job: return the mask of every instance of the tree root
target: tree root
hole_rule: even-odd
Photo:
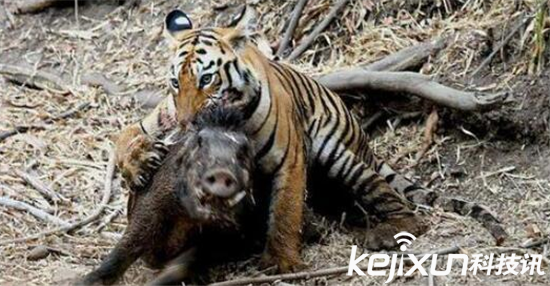
[[[441,38],[436,40],[422,43],[403,49],[380,60],[357,68],[358,70],[373,71],[407,71],[424,64],[430,56],[445,48],[447,44],[445,39]]]
[[[355,68],[339,71],[322,76],[317,80],[322,84],[333,91],[337,92],[370,91],[381,91],[395,93],[406,93],[415,95],[432,101],[443,106],[466,111],[472,111],[490,109],[500,105],[508,98],[508,93],[487,94],[476,92],[469,92],[461,91],[445,86],[434,81],[428,76],[412,72],[373,72]]]

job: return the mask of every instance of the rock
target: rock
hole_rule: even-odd
[[[27,260],[34,261],[46,258],[50,253],[50,251],[48,247],[43,245],[40,245],[35,247],[28,253],[27,258]]]

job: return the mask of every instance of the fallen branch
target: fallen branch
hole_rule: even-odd
[[[237,286],[242,285],[266,283],[270,283],[281,280],[293,280],[308,279],[316,277],[330,276],[335,275],[347,273],[349,269],[348,265],[343,267],[337,267],[312,271],[305,271],[301,272],[267,276],[250,278],[245,278],[209,284],[206,286]],[[461,247],[457,246],[441,249],[433,252],[429,252],[421,255],[433,254],[444,255],[454,253],[460,251]],[[359,269],[366,271],[369,265],[364,265],[362,266],[358,266]],[[391,256],[393,254],[387,254]],[[404,256],[404,260],[406,259]]]
[[[69,226],[69,223],[55,216],[51,215],[46,212],[24,202],[14,200],[7,197],[0,197],[0,205],[17,209],[23,211],[25,211],[38,218],[46,222],[54,223],[54,224],[65,227]]]
[[[351,68],[351,69],[339,71],[322,76],[317,79],[320,83],[335,92],[347,92],[360,90],[377,91],[382,91],[396,93],[409,93],[432,101],[445,106],[461,110],[470,111],[485,109],[489,109],[502,104],[509,94],[505,93],[493,94],[484,94],[476,92],[469,92],[461,91],[445,86],[434,81],[428,76],[412,72],[372,72]]]
[[[64,119],[71,117],[79,112],[84,110],[91,106],[92,103],[86,102],[80,104],[76,107],[51,118],[46,119],[39,123],[31,125],[19,126],[15,126],[12,130],[4,131],[0,132],[0,142],[16,134],[28,132],[29,130],[44,129],[46,124],[50,124],[56,121]]]
[[[442,50],[446,45],[446,40],[442,38],[437,40],[422,43],[403,49],[380,60],[357,68],[358,70],[371,71],[405,71],[415,67],[417,67],[425,63],[428,57]]]
[[[302,14],[302,12],[308,0],[299,0],[295,6],[295,7],[292,13],[291,19],[285,33],[283,38],[276,53],[277,56],[281,56],[282,54],[287,48],[292,38],[297,25]]]
[[[9,80],[25,85],[29,85],[40,89],[44,89],[55,93],[66,94],[71,93],[72,91],[69,85],[59,76],[55,74],[30,68],[6,64],[0,64],[0,73]]]
[[[104,185],[103,195],[100,204],[94,212],[82,220],[72,224],[26,237],[6,240],[0,241],[0,245],[4,245],[8,244],[25,242],[31,240],[37,239],[49,235],[63,233],[67,233],[73,231],[90,223],[94,221],[101,216],[107,205],[110,200],[112,192],[112,182],[114,175],[116,158],[114,150],[111,150],[107,167]]]
[[[299,46],[294,49],[287,59],[290,61],[295,60],[305,52],[314,41],[320,33],[324,31],[334,19],[335,17],[340,11],[350,0],[341,0],[333,6],[329,13],[313,31],[303,40]]]
[[[34,188],[41,194],[50,202],[55,202],[61,200],[62,198],[61,196],[52,190],[41,181],[37,178],[23,171],[16,169],[13,170],[13,171],[15,175],[16,175],[28,184]]]

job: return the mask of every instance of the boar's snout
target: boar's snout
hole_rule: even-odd
[[[215,169],[206,173],[203,177],[201,182],[204,190],[210,194],[216,196],[223,198],[228,198],[234,196],[240,188],[238,185],[237,179],[235,177],[229,170],[221,169]]]

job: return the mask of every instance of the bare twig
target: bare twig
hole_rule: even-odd
[[[71,117],[79,112],[84,110],[90,107],[91,103],[85,102],[80,104],[76,107],[72,109],[66,111],[56,116],[44,120],[40,123],[24,126],[15,126],[12,130],[4,131],[0,132],[0,142],[16,134],[28,132],[29,130],[36,129],[43,129],[45,124],[50,124],[58,120],[65,119]]]
[[[298,1],[292,13],[292,15],[285,33],[283,38],[280,44],[277,52],[276,55],[280,56],[287,48],[289,44],[293,37],[294,32],[301,16],[304,8],[308,0],[298,0]]]
[[[409,93],[432,101],[441,105],[461,110],[471,111],[475,110],[488,109],[501,105],[508,96],[507,93],[491,94],[484,94],[477,92],[470,92],[460,91],[440,84],[431,80],[428,76],[412,72],[372,72],[351,68],[351,69],[334,72],[318,78],[319,82],[335,92],[345,92],[361,90],[376,91],[382,90],[387,92],[398,93]]]
[[[86,225],[94,221],[100,217],[107,205],[110,200],[112,192],[112,182],[114,175],[116,158],[114,150],[111,150],[105,176],[103,195],[100,204],[94,212],[82,220],[72,224],[26,237],[6,240],[0,241],[0,245],[4,245],[8,244],[24,242],[40,238],[49,235],[61,233],[67,233]]]
[[[534,15],[530,15],[528,16],[523,18],[512,30],[497,46],[482,62],[476,69],[472,72],[471,77],[475,76],[483,67],[487,65],[498,52],[503,48],[520,29],[526,24],[528,20],[535,16]]]
[[[361,124],[361,128],[364,130],[368,130],[374,123],[375,122],[384,114],[384,112],[380,110],[378,111]]]
[[[445,48],[446,44],[446,40],[442,38],[436,40],[422,43],[403,49],[380,60],[358,68],[367,71],[405,71],[421,65],[426,62],[429,56]]]
[[[292,51],[288,58],[289,61],[295,60],[305,52],[317,37],[320,33],[324,31],[334,19],[335,17],[340,11],[350,0],[341,0],[333,6],[329,13],[313,31],[304,39],[298,47]]]
[[[94,233],[98,233],[100,232],[107,226],[117,217],[124,212],[121,210],[123,209],[119,208],[117,209],[116,209],[110,214],[106,216],[104,220],[99,226],[95,228]]]
[[[60,226],[65,227],[69,226],[69,223],[55,216],[51,215],[46,212],[24,202],[19,201],[11,199],[7,197],[0,197],[0,205],[17,209],[22,211],[26,211],[36,217],[44,221],[53,223]]]
[[[530,243],[525,244],[520,247],[524,248],[528,248],[526,249],[538,247],[543,245],[546,244],[550,243],[550,237],[546,237],[539,240],[530,242]]]
[[[10,80],[18,83],[32,86],[50,91],[56,93],[66,94],[72,92],[70,86],[58,75],[51,73],[30,68],[0,63],[0,74],[1,74]]]
[[[40,193],[48,200],[52,202],[58,201],[63,198],[57,193],[52,190],[47,186],[40,180],[34,176],[23,171],[16,169],[13,170],[13,171],[15,175],[16,175],[26,182],[28,184],[34,188]]]
[[[216,283],[208,284],[208,286],[233,286],[253,284],[267,283],[271,283],[275,281],[284,280],[288,280],[311,279],[309,278],[328,276],[336,275],[348,272],[349,266],[345,266],[343,267],[337,267],[324,269],[313,271],[305,271],[301,272],[284,274],[267,276],[250,278],[245,278],[221,282]],[[459,252],[462,247],[454,246],[426,253],[424,254],[433,254],[444,255]],[[368,268],[367,264],[362,266],[357,267],[362,270],[366,270]]]
[[[110,80],[101,73],[93,72],[91,73],[85,74],[85,75],[81,77],[81,82],[92,86],[99,86],[103,88],[108,95],[117,95],[121,93],[123,89],[123,88],[118,85],[114,82]]]

